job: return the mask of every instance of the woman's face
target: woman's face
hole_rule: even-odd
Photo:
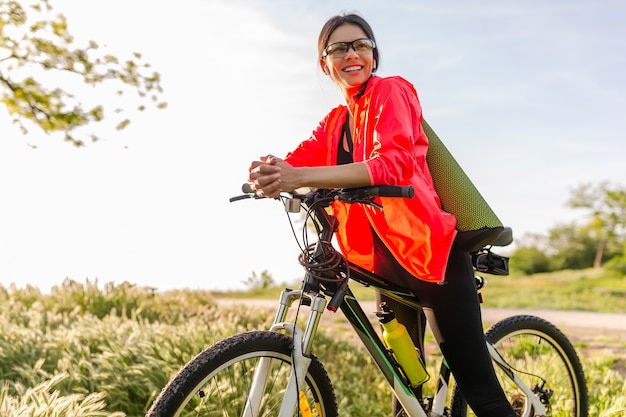
[[[352,97],[359,92],[360,88],[370,77],[374,67],[373,50],[360,50],[358,54],[355,49],[361,48],[349,47],[347,53],[343,54],[335,54],[331,53],[319,61],[323,71],[333,79],[342,90],[347,99]],[[347,42],[349,43],[358,39],[367,39],[365,32],[358,26],[350,24],[344,24],[336,29],[331,35],[326,46],[339,42]]]

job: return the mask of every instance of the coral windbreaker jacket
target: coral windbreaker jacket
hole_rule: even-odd
[[[333,211],[339,222],[337,241],[347,260],[373,272],[374,260],[373,229],[401,265],[414,276],[425,281],[443,282],[449,252],[456,233],[456,220],[454,216],[442,210],[440,201],[435,191],[430,173],[426,163],[428,140],[422,128],[422,111],[417,94],[412,84],[400,77],[383,78],[375,76],[370,79],[362,96],[349,106],[354,122],[353,143],[353,161],[366,163],[372,185],[413,185],[415,192],[414,198],[380,198],[376,200],[383,206],[383,211],[359,204],[333,203]],[[294,167],[335,165],[343,126],[348,110],[346,106],[341,105],[334,109],[322,120],[309,139],[302,143],[284,159]]]

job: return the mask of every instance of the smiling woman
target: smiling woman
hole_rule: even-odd
[[[408,328],[414,344],[423,352],[426,318],[467,402],[479,417],[516,417],[497,379],[485,342],[471,259],[465,248],[456,241],[456,218],[441,207],[426,159],[429,142],[423,129],[422,109],[414,86],[400,76],[380,77],[374,75],[380,59],[373,31],[360,14],[348,13],[331,17],[323,26],[318,39],[319,64],[322,71],[332,79],[341,91],[346,103],[335,108],[320,122],[309,138],[301,143],[283,159],[268,155],[252,162],[249,171],[249,180],[259,196],[275,198],[303,187],[323,189],[377,186],[409,186],[416,192],[413,198],[378,197],[375,201],[382,211],[363,204],[350,204],[338,198],[330,205],[337,224],[337,243],[347,261],[393,282],[419,296],[422,308],[415,309],[379,293],[377,301],[387,303],[395,313],[398,321]],[[263,238],[252,242],[251,251],[264,244]],[[393,414],[398,415],[402,406],[395,400]],[[467,352],[471,352],[472,360],[468,360]]]
[[[342,25],[336,26],[339,22],[331,22],[321,30],[318,42],[318,49],[320,57],[320,64],[324,73],[332,79],[343,92],[344,97],[354,96],[377,69],[380,57],[374,38],[374,34],[369,24],[361,26],[351,23],[347,17]]]

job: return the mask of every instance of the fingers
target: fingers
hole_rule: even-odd
[[[275,175],[270,176],[265,176],[259,177],[253,180],[251,177],[250,181],[254,189],[256,190],[258,195],[264,197],[269,197],[274,198],[279,196],[281,192],[281,182],[280,178]]]
[[[280,172],[281,168],[275,165],[273,165],[279,160],[273,160],[273,163],[274,164],[270,164],[268,162],[258,161],[253,161],[249,169],[250,173],[265,175],[272,174]]]
[[[263,162],[274,165],[275,164],[278,162],[282,161],[282,159],[270,154],[260,158]]]
[[[264,197],[275,198],[279,196],[281,192],[281,179],[276,179],[276,180],[264,186],[260,189],[256,188],[259,195]]]
[[[260,176],[254,175],[250,175],[249,181],[254,184],[257,190],[264,189],[273,185],[280,185],[280,174],[275,174],[271,175],[264,175]]]
[[[281,168],[279,164],[285,166],[286,165],[282,159],[271,155],[267,155],[262,157],[261,157],[259,161],[253,161],[249,169],[249,180],[260,196],[275,198],[279,196],[282,190],[281,187]]]
[[[281,191],[280,185],[281,185],[280,175],[281,168],[275,165],[272,165],[267,162],[259,161],[253,161],[249,170],[249,180],[253,185],[254,188],[260,196],[273,198],[279,196]]]

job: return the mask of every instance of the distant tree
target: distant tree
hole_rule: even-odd
[[[252,290],[265,289],[269,288],[275,285],[274,279],[268,271],[264,270],[260,275],[253,271],[251,276],[246,279],[243,283],[247,288]]]
[[[548,243],[551,249],[551,256],[550,258],[551,270],[576,269],[582,269],[592,267],[597,246],[597,239],[584,227],[579,227],[575,223],[558,225],[550,229],[548,233]]]
[[[527,233],[516,239],[517,247],[510,257],[510,266],[512,270],[528,275],[536,273],[547,272],[551,272],[551,249],[549,245],[548,239],[545,235],[534,233]]]
[[[622,248],[622,254],[612,257],[609,261],[605,263],[604,267],[608,270],[611,270],[616,272],[623,276],[626,276],[626,241]]]
[[[141,54],[135,53],[131,59],[123,61],[112,55],[100,54],[98,44],[93,40],[83,47],[75,46],[64,15],[60,14],[54,15],[48,0],[30,0],[28,7],[22,5],[28,1],[0,0],[0,102],[4,104],[10,116],[24,133],[28,132],[26,120],[48,133],[62,132],[65,140],[77,146],[85,145],[84,138],[77,136],[76,129],[94,122],[100,122],[105,117],[102,104],[87,108],[69,92],[58,86],[48,85],[42,81],[49,72],[67,74],[78,78],[88,85],[95,86],[110,80],[121,83],[117,94],[124,94],[124,89],[128,87],[138,93],[141,103],[145,99],[151,100],[160,108],[165,107],[165,103],[158,103],[158,95],[162,92],[159,72],[145,73],[150,66],[141,61]],[[117,129],[122,129],[128,125],[129,119],[122,116],[117,124]],[[88,134],[89,139],[96,142],[99,138],[96,134]],[[138,110],[143,111],[146,106],[139,104]]]
[[[612,186],[607,181],[595,186],[588,184],[582,184],[572,190],[572,195],[568,203],[569,207],[587,209],[589,220],[586,226],[589,235],[595,239],[597,243],[593,264],[594,267],[600,267],[608,249],[622,247],[626,234],[626,189],[619,186]]]
[[[551,271],[550,258],[545,251],[533,246],[523,246],[516,249],[511,257],[510,264],[512,270],[520,272],[526,275],[531,275],[536,273],[549,272]]]

